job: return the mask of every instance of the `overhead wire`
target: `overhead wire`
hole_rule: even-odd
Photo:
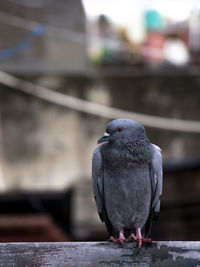
[[[63,106],[71,109],[89,114],[96,116],[103,117],[108,119],[123,118],[129,118],[140,122],[148,127],[174,131],[180,131],[194,133],[200,133],[200,122],[196,121],[184,120],[163,117],[144,114],[124,110],[104,105],[81,99],[68,95],[57,92],[47,88],[22,79],[16,77],[7,73],[0,71],[0,83],[5,85],[12,89],[14,89],[44,100],[49,102]]]
[[[39,25],[35,27],[28,36],[19,43],[14,46],[0,50],[0,61],[8,59],[18,54],[19,53],[23,52],[29,48],[33,43],[36,39],[42,35],[45,29],[43,26],[44,25]]]
[[[22,29],[30,31],[33,31],[33,29],[39,26],[43,25],[44,28],[45,26],[45,32],[43,32],[47,35],[52,36],[68,41],[70,40],[79,43],[86,43],[86,37],[85,33],[74,31],[64,28],[55,27],[50,25],[40,23],[36,21],[29,19],[24,18],[14,15],[10,14],[6,12],[0,11],[0,22],[12,26]]]

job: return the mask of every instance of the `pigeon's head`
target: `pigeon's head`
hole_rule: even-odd
[[[106,131],[103,136],[98,140],[98,144],[100,144],[104,142],[109,142],[118,146],[124,147],[125,146],[134,146],[132,145],[140,146],[140,144],[149,143],[145,130],[143,125],[133,120],[127,119],[117,119],[108,123],[107,128],[106,126]]]

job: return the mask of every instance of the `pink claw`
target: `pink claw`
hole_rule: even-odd
[[[138,247],[141,248],[142,246],[142,242],[146,242],[150,243],[153,241],[149,238],[144,238],[142,237],[140,228],[137,228],[136,233],[136,235],[132,233],[126,240],[128,242],[132,240],[135,240],[133,241],[138,242]]]
[[[127,240],[125,239],[123,230],[122,229],[119,233],[119,238],[118,239],[112,236],[111,235],[110,240],[116,243],[119,242],[122,244]]]
[[[138,247],[141,248],[142,244],[142,242],[146,242],[150,243],[153,241],[149,238],[143,238],[141,234],[141,229],[139,228],[137,228],[136,233],[137,233],[136,236],[136,240],[134,240],[138,242]]]
[[[142,229],[138,228],[136,230],[136,235],[132,233],[128,238],[125,238],[124,236],[124,232],[122,229],[119,233],[119,238],[116,238],[112,236],[111,235],[110,240],[116,243],[120,243],[123,244],[125,242],[131,242],[129,241],[133,240],[138,243],[138,247],[141,248],[142,246],[142,242],[147,243],[152,243],[152,240],[149,238],[143,238],[141,234],[141,230]]]

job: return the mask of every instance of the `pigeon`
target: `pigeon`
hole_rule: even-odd
[[[138,247],[141,248],[143,242],[153,242],[149,237],[152,223],[156,219],[160,209],[160,198],[162,194],[162,159],[161,150],[158,146],[151,143],[147,137],[144,126],[136,121],[128,119],[115,119],[108,123],[104,135],[98,141],[99,146],[97,146],[93,153],[92,164],[92,177],[93,191],[98,213],[100,218],[105,224],[110,237],[110,241],[121,243],[135,241],[138,243]]]

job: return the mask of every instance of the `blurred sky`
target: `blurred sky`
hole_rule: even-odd
[[[200,0],[82,0],[84,5],[85,10],[88,17],[92,17],[97,16],[101,14],[107,15],[114,22],[119,24],[126,25],[129,30],[130,35],[134,36],[134,39],[140,41],[143,37],[143,31],[141,22],[144,11],[150,9],[155,9],[159,12],[165,17],[172,20],[177,21],[175,22],[182,21],[188,19],[192,9],[196,8],[200,8]]]
[[[186,19],[189,15],[192,9],[196,7],[200,7],[200,1],[198,0],[140,0],[82,0],[86,11],[89,16],[95,16],[103,13],[103,14],[107,15],[113,19],[114,21],[119,22],[127,21],[128,17],[145,9],[157,9],[160,13],[169,18],[174,19],[180,21]]]

